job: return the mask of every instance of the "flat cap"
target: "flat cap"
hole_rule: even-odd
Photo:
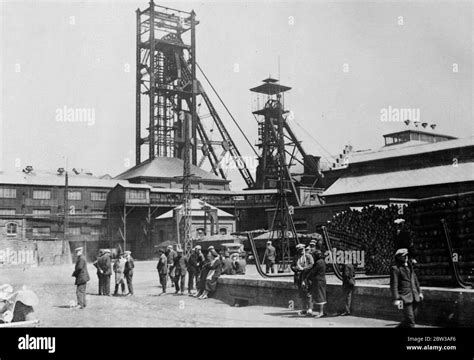
[[[406,248],[401,248],[397,250],[396,251],[395,256],[403,256],[408,254],[408,249]]]

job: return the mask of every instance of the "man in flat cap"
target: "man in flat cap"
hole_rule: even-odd
[[[128,291],[128,296],[132,296],[134,293],[132,279],[133,281],[134,265],[134,260],[131,255],[131,251],[125,251],[124,254],[126,261],[124,269],[124,275],[126,280]]]
[[[82,309],[86,307],[86,284],[90,279],[89,274],[87,269],[87,265],[85,257],[83,254],[83,247],[79,247],[75,249],[75,253],[77,258],[74,271],[71,275],[76,278],[75,283],[76,287],[77,305],[75,308]]]
[[[112,266],[111,253],[110,249],[105,249],[102,256],[100,257],[98,261],[98,265],[101,270],[103,278],[102,279],[102,294],[106,296],[110,296],[110,280],[112,272]]]
[[[302,243],[295,246],[297,253],[294,257],[291,269],[294,273],[294,283],[298,288],[298,292],[303,304],[303,310],[298,312],[298,315],[303,316],[312,316],[312,298],[310,290],[310,285],[308,275],[314,263],[313,258],[310,254],[305,252],[305,247]]]
[[[171,282],[171,287],[174,287],[174,276],[175,272],[174,269],[174,265],[175,259],[178,253],[174,250],[172,245],[168,245],[165,254],[167,258],[168,274],[169,278]]]
[[[104,277],[102,271],[99,265],[100,260],[104,253],[103,249],[99,249],[98,256],[96,260],[91,264],[97,269],[98,285],[98,294],[99,296],[104,295],[103,293],[104,285],[103,287]]]
[[[274,267],[276,259],[276,251],[275,247],[272,246],[272,242],[270,241],[271,240],[267,241],[267,244],[264,257],[265,257],[266,272],[267,274],[270,272],[273,274],[275,271]]]
[[[414,271],[412,263],[408,259],[408,248],[401,248],[396,251],[395,256],[395,265],[391,267],[390,286],[394,304],[399,309],[403,310],[404,316],[404,320],[400,323],[399,327],[415,327],[415,318],[418,306],[423,297],[417,277]]]
[[[162,287],[162,295],[166,293],[168,268],[167,259],[167,258],[163,249],[160,248],[158,251],[159,251],[159,260],[157,265],[157,269],[159,276],[160,283]]]
[[[174,273],[175,288],[175,292],[177,295],[180,291],[182,296],[184,294],[185,280],[187,272],[187,258],[183,254],[183,249],[178,247],[177,251],[177,255],[174,261],[174,267],[175,275]]]
[[[189,255],[187,260],[188,282],[188,294],[193,295],[194,283],[196,283],[196,288],[198,287],[199,275],[203,264],[204,264],[205,260],[204,256],[201,250],[201,246],[197,245]]]

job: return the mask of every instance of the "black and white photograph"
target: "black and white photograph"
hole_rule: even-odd
[[[396,351],[408,356],[428,356],[431,352],[449,358],[474,353],[474,347],[449,332],[474,327],[474,161],[473,2],[468,0],[438,1],[410,0],[351,1],[313,0],[117,0],[0,0],[0,333],[16,335],[9,342],[16,355],[54,354],[61,343],[60,333],[75,328],[219,328],[265,328],[344,329],[351,338],[364,329],[379,329],[388,338],[404,329]],[[41,335],[41,330],[51,330],[59,337]],[[246,344],[239,339],[229,347]],[[431,330],[443,335],[427,336]]]

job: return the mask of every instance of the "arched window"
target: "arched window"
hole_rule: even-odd
[[[220,228],[219,232],[221,236],[222,235],[227,235],[227,228]]]
[[[6,228],[7,236],[17,236],[18,232],[18,225],[15,223],[11,222],[6,224]]]

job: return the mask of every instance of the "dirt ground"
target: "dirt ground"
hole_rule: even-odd
[[[135,296],[98,296],[98,282],[94,267],[90,263],[87,267],[92,278],[87,287],[87,309],[70,309],[69,302],[76,301],[74,279],[71,275],[75,265],[49,266],[41,266],[29,268],[0,268],[0,284],[9,283],[16,289],[20,289],[23,285],[32,290],[39,296],[40,303],[35,310],[36,316],[40,321],[39,327],[301,327],[392,327],[397,324],[389,321],[352,317],[331,317],[316,319],[298,317],[295,312],[283,308],[259,306],[233,307],[215,299],[200,300],[186,295],[174,295],[174,288],[168,288],[169,293],[162,297],[156,270],[156,263],[151,261],[137,261],[134,276]],[[113,293],[113,283],[110,291]]]

